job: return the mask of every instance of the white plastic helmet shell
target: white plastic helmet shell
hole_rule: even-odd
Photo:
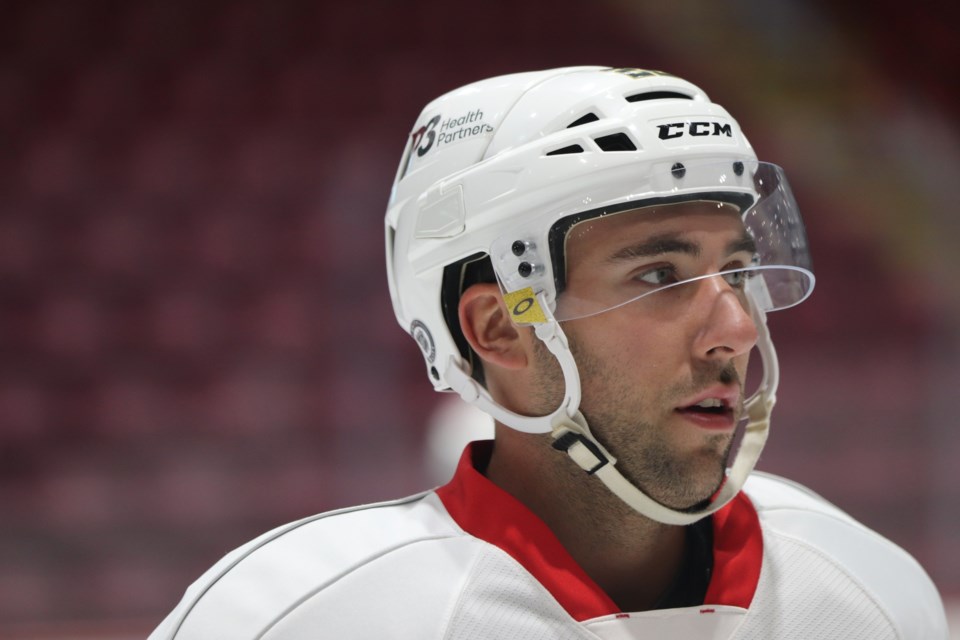
[[[450,357],[462,365],[462,356],[444,318],[440,293],[444,267],[469,256],[489,252],[493,240],[504,232],[504,226],[551,209],[560,217],[610,201],[629,200],[629,182],[638,175],[667,169],[675,163],[698,159],[756,159],[752,149],[732,117],[690,82],[660,72],[599,67],[577,67],[502,76],[473,83],[428,103],[413,128],[394,183],[386,217],[388,278],[394,311],[401,326],[414,336],[424,353],[430,378],[438,391],[450,388],[442,370]],[[604,141],[621,140],[624,135],[637,149],[633,151],[602,151]],[[548,155],[575,145],[583,149],[583,153]],[[548,300],[556,297],[548,288]],[[585,124],[569,126],[583,119]]]

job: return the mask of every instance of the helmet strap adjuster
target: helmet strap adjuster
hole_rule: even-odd
[[[604,454],[597,445],[581,434],[565,429],[562,434],[555,438],[552,447],[557,450],[567,453],[586,471],[588,475],[592,475],[609,463],[609,459]],[[569,451],[575,445],[581,445],[586,450],[576,451]],[[593,456],[594,464],[590,464],[588,454]]]

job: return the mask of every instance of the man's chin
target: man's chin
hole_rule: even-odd
[[[721,468],[717,473],[712,474],[708,477],[702,473],[688,475],[686,484],[681,487],[674,487],[674,491],[666,491],[660,496],[648,494],[652,498],[669,508],[680,512],[687,513],[699,511],[709,507],[725,482],[725,469]]]

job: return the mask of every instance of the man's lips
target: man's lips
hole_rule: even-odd
[[[705,402],[711,402],[715,405],[718,400],[724,408],[731,409],[737,406],[740,396],[740,391],[738,386],[729,384],[725,385],[721,384],[716,384],[681,402],[677,410],[681,410],[695,407]]]
[[[739,388],[732,385],[715,385],[706,389],[694,396],[685,400],[675,411],[701,428],[712,430],[724,430],[733,429],[736,424],[735,415],[740,396]]]

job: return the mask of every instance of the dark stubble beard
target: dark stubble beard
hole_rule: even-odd
[[[643,409],[670,404],[670,400],[683,398],[717,382],[728,384],[739,380],[739,375],[732,363],[706,365],[695,373],[690,384],[670,390],[670,398],[652,398],[641,389],[629,388],[611,372],[609,366],[578,348],[575,340],[568,335],[568,340],[585,387],[589,386],[589,405],[586,401],[587,388],[581,410],[594,435],[617,459],[617,468],[624,477],[653,499],[670,508],[681,510],[691,510],[703,507],[722,485],[733,438],[730,434],[718,434],[707,436],[693,454],[680,456],[671,444],[662,426],[642,418]],[[563,400],[565,385],[559,364],[541,341],[535,340],[536,384],[533,400],[539,414],[544,415],[554,411]]]

